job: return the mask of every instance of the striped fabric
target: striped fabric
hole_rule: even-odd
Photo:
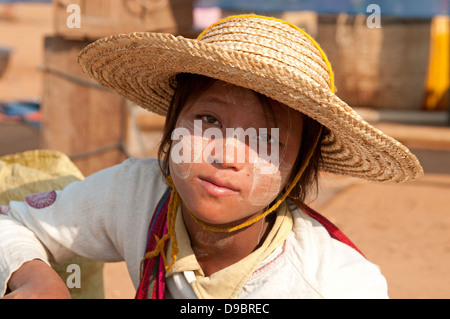
[[[160,254],[154,258],[145,260],[143,264],[143,270],[141,280],[135,298],[138,299],[164,299],[165,287],[165,272],[163,260]],[[146,253],[154,250],[159,239],[167,233],[167,218],[168,204],[170,199],[171,189],[169,187],[160,200],[156,208],[149,226],[147,240]]]

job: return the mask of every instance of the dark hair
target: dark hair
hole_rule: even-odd
[[[213,84],[214,79],[204,76],[194,74],[182,73],[175,76],[178,83],[167,113],[163,134],[158,151],[158,157],[160,161],[161,170],[166,178],[169,174],[169,158],[171,145],[172,141],[171,136],[179,116],[188,98],[197,96],[203,91]],[[291,182],[306,159],[307,155],[313,147],[319,133],[321,133],[318,144],[319,146],[328,131],[324,126],[321,132],[321,125],[316,121],[304,115],[301,146],[295,163],[293,167],[290,182]],[[314,187],[317,191],[319,166],[322,160],[321,151],[321,147],[316,147],[308,165],[297,184],[288,196],[303,203],[309,191]],[[271,105],[273,100],[262,94],[254,92],[260,99],[267,118],[267,111],[273,116],[273,111]]]

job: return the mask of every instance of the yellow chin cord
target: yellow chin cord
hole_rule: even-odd
[[[157,243],[155,250],[147,253],[142,260],[140,268],[142,272],[142,265],[145,260],[155,257],[160,254],[162,255],[165,267],[166,270],[170,270],[177,258],[178,248],[175,231],[175,222],[178,206],[181,202],[181,199],[170,176],[165,179],[167,183],[172,189],[168,206],[167,218],[168,228],[168,233],[161,238],[156,237]],[[292,182],[281,197],[277,200],[275,204],[266,211],[253,219],[236,226],[234,226],[227,228],[221,228],[206,224],[195,216],[188,210],[190,215],[194,220],[198,224],[205,230],[213,232],[233,232],[249,226],[257,222],[277,209],[287,197],[298,182],[309,163],[320,139],[322,131],[322,126],[321,128],[314,145],[310,150],[304,163]],[[164,244],[167,239],[171,239],[171,253],[172,261],[170,265],[168,263],[164,249]]]

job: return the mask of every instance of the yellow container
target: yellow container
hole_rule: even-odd
[[[0,205],[7,205],[11,201],[23,201],[26,196],[34,193],[53,190],[62,189],[70,183],[85,178],[82,174],[66,155],[57,151],[45,150],[32,150],[21,153],[7,155],[0,157]],[[70,259],[60,264],[51,263],[55,270],[65,282],[70,274],[66,268],[73,263],[81,267],[81,288],[70,288],[69,290],[73,299],[104,299],[103,271],[103,262],[96,261],[78,256]]]
[[[427,79],[426,86],[426,94],[424,104],[425,110],[444,110],[449,108],[450,100],[450,16],[437,16],[432,19],[430,50],[430,56]]]

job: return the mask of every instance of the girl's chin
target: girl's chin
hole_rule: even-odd
[[[192,211],[189,213],[185,207],[184,211],[188,213],[189,218],[191,214],[204,223],[213,226],[221,228],[233,227],[253,218],[253,217],[260,213],[250,213],[246,216],[237,216],[234,218],[230,216],[230,212],[239,211],[240,210],[233,210],[232,208],[221,211],[215,210],[212,208],[206,209],[205,211],[201,210],[200,211],[196,210]]]

